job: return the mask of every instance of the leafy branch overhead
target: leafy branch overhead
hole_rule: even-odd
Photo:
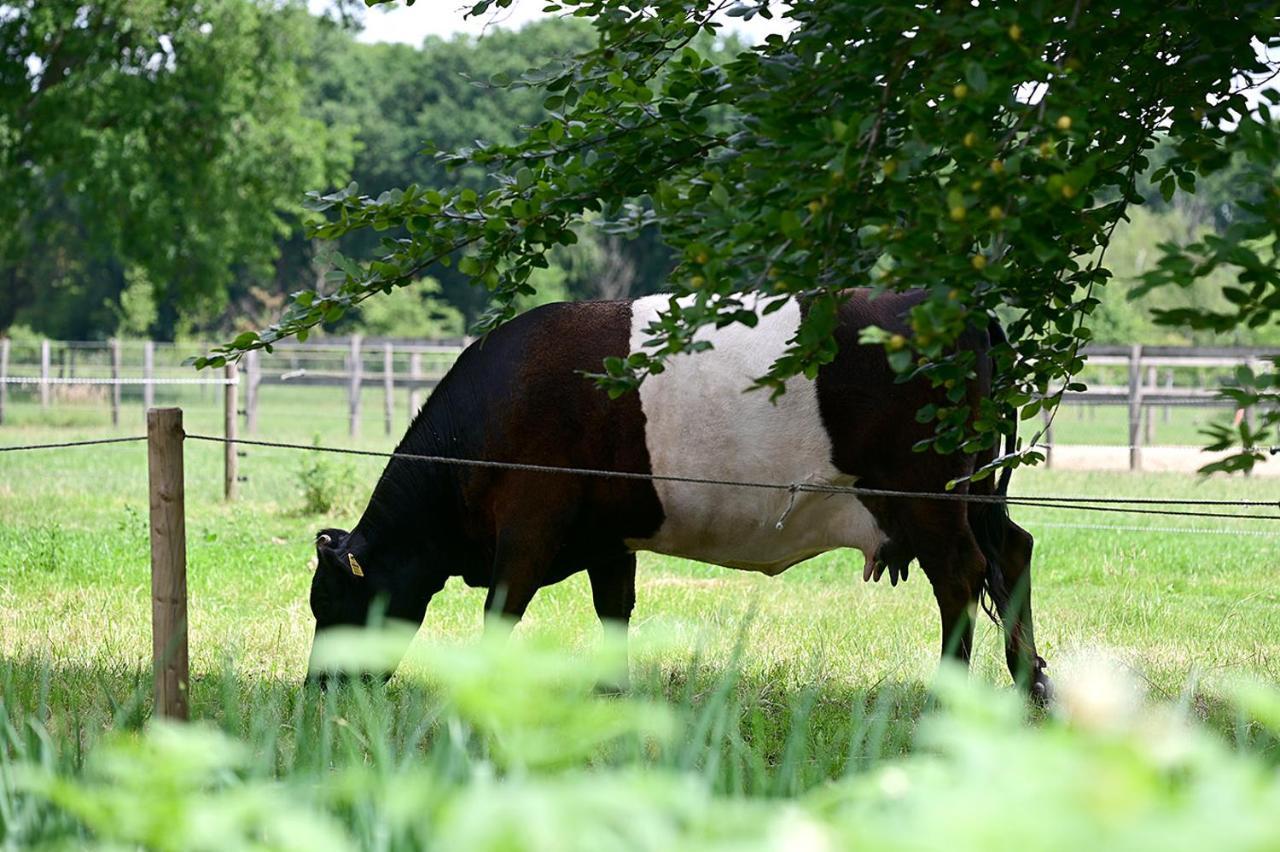
[[[795,3],[666,0],[641,7],[618,0],[563,0],[547,8],[594,20],[599,44],[584,53],[506,84],[544,91],[547,116],[514,145],[486,144],[438,155],[447,165],[484,168],[492,177],[488,191],[411,186],[370,199],[354,187],[310,197],[311,209],[326,216],[314,233],[329,240],[364,228],[385,232],[381,256],[360,262],[339,258],[342,281],[331,293],[297,292],[278,325],[241,337],[198,362],[211,366],[335,318],[364,299],[413,281],[432,264],[453,264],[493,294],[483,328],[504,321],[553,246],[571,244],[585,220],[625,235],[655,223],[679,260],[670,280],[673,295],[688,296],[652,325],[646,352],[603,364],[600,380],[613,393],[625,392],[674,355],[706,345],[695,336],[705,326],[755,322],[757,303],[766,311],[786,297],[803,294],[812,305],[794,342],[758,384],[775,393],[834,356],[833,321],[845,287],[928,288],[932,297],[913,312],[909,338],[872,333],[902,377],[921,375],[949,390],[952,404],[919,413],[938,426],[929,444],[941,452],[990,446],[1012,428],[1010,410],[1021,406],[1024,418],[1056,405],[1082,364],[1078,348],[1091,337],[1089,318],[1109,277],[1104,254],[1114,228],[1141,199],[1135,187],[1157,142],[1167,135],[1173,152],[1154,177],[1166,191],[1194,192],[1197,182],[1243,155],[1272,186],[1280,149],[1268,88],[1248,98],[1243,89],[1269,70],[1258,46],[1280,46],[1280,4],[1269,2],[1200,5],[1131,0],[1073,5],[1031,2],[852,3],[836,0]],[[1280,227],[1280,193],[1268,191],[1225,234],[1185,248],[1170,246],[1146,287],[1184,284],[1225,264],[1240,269],[1240,286],[1225,294],[1237,311],[1226,315],[1172,309],[1160,321],[1207,327],[1268,323],[1280,306],[1275,237]],[[997,392],[974,418],[964,398],[964,381],[975,365],[951,345],[962,331],[995,312],[1005,321],[1010,341],[997,347]],[[724,15],[788,15],[795,28],[736,55],[717,56],[712,39]],[[1004,464],[1034,463],[1040,455],[1028,445]],[[476,3],[473,15],[510,0]]]

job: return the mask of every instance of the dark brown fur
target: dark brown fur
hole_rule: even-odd
[[[321,545],[316,585],[325,589],[316,628],[364,622],[372,600],[384,597],[388,616],[416,622],[449,575],[488,589],[485,611],[519,619],[537,590],[586,569],[599,617],[626,624],[635,602],[635,557],[623,541],[651,537],[663,523],[663,508],[648,481],[428,464],[394,458],[386,467],[363,518],[350,534],[328,529],[329,543]],[[611,399],[582,374],[599,370],[604,357],[628,355],[631,311],[629,301],[552,304],[520,316],[471,346],[441,383],[398,447],[400,452],[640,473],[650,473],[643,412],[637,393]],[[915,411],[941,394],[923,381],[897,382],[880,347],[858,344],[858,331],[871,325],[905,333],[903,314],[923,297],[920,293],[892,294],[873,299],[855,292],[841,308],[837,359],[821,368],[817,381],[820,412],[834,448],[833,464],[866,487],[936,493],[992,456],[912,452],[912,445],[931,434],[932,425],[916,423]],[[974,608],[983,589],[989,590],[1006,619],[1010,670],[1043,693],[1048,687],[1030,635],[1029,535],[987,507],[933,501],[867,497],[865,502],[891,540],[877,556],[893,566],[895,579],[915,557],[934,588],[940,611],[944,652],[967,662],[971,648]],[[973,405],[990,391],[989,341],[986,329],[968,333],[960,344],[978,353],[978,374],[967,389]],[[355,592],[344,572],[348,554],[354,554],[366,573]]]

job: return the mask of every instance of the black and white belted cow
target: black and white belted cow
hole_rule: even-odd
[[[979,595],[989,594],[1004,624],[1008,669],[1040,700],[1051,687],[1033,641],[1030,577],[1032,537],[1009,519],[1004,504],[816,493],[453,465],[392,458],[354,530],[321,530],[311,600],[318,635],[332,626],[365,624],[373,601],[381,598],[386,617],[420,624],[428,603],[452,575],[489,590],[485,611],[519,619],[538,589],[586,569],[599,618],[627,624],[635,602],[636,552],[645,550],[773,575],[824,551],[850,546],[865,555],[864,580],[887,570],[896,581],[916,559],[932,586],[940,612],[943,654],[968,662]],[[755,328],[738,325],[702,332],[715,348],[670,359],[662,373],[647,377],[638,391],[612,399],[583,374],[600,370],[602,359],[638,351],[669,297],[552,304],[527,312],[469,346],[431,395],[397,448],[401,453],[736,481],[827,484],[936,494],[995,455],[918,453],[911,448],[933,429],[916,421],[917,409],[944,399],[926,380],[897,382],[881,346],[859,344],[859,331],[872,325],[906,335],[905,313],[924,298],[923,291],[879,295],[853,290],[839,310],[838,355],[811,380],[794,377],[774,402],[766,391],[743,392],[785,350],[806,308],[796,299],[760,319]],[[986,353],[1003,332],[993,323],[965,334],[958,344],[979,354],[966,398],[975,408],[991,386],[991,360]],[[1007,475],[960,486],[957,493],[1004,494]]]

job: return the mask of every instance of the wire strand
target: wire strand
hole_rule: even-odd
[[[219,443],[237,443],[246,445],[371,457],[401,459],[448,465],[530,472],[731,487],[892,498],[924,499],[936,501],[1017,505],[1044,508],[1102,511],[1119,513],[1232,518],[1258,520],[1280,520],[1280,515],[1245,515],[1209,512],[1191,512],[1168,509],[1126,508],[1133,506],[1215,506],[1280,508],[1280,501],[1195,500],[1155,498],[1114,498],[1039,496],[1016,497],[954,493],[916,492],[814,483],[774,483],[744,480],[735,480],[511,462],[368,450],[189,434],[188,439]]]
[[[89,446],[94,445],[126,443],[148,440],[146,435],[115,438],[92,439],[77,441],[37,444],[0,446],[0,452],[9,452]]]
[[[8,376],[0,379],[0,384],[24,385],[105,385],[109,386],[120,385],[170,385],[217,386],[238,385],[240,380],[223,378],[195,379],[167,377],[145,378],[72,377]]]
[[[1037,522],[1036,528],[1089,530],[1127,532],[1144,532],[1166,534],[1206,534],[1239,535],[1272,538],[1280,538],[1280,532],[1260,530],[1229,529],[1205,527],[1169,527],[1114,524],[1102,524],[1059,522]]]

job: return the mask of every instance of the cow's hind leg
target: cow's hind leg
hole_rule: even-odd
[[[1006,661],[1011,675],[1017,683],[1025,685],[1034,701],[1046,704],[1052,697],[1052,683],[1045,673],[1046,663],[1036,652],[1031,601],[1031,562],[1034,537],[1003,515],[1004,528],[998,541],[992,543],[996,546],[998,572],[988,580],[988,588],[994,583],[1004,587],[990,590],[1005,633]]]
[[[591,564],[587,569],[592,591],[595,610],[606,630],[619,627],[625,640],[635,602],[636,555],[625,551]],[[625,690],[629,682],[628,671],[624,669],[618,682],[599,685],[600,692],[615,693]]]

